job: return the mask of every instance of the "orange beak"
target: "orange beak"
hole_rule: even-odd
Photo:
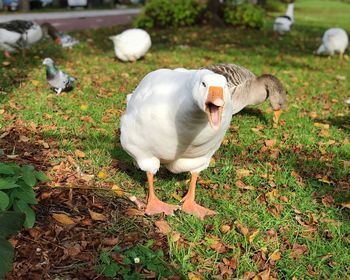
[[[221,123],[221,119],[224,103],[225,105],[223,94],[223,88],[221,87],[210,86],[208,92],[208,94],[206,102],[206,111],[210,125],[215,129],[219,128]]]
[[[281,110],[278,110],[274,111],[274,119],[273,117],[274,126],[277,127],[281,113]]]
[[[55,39],[55,43],[59,45],[61,44],[61,41],[59,37]]]

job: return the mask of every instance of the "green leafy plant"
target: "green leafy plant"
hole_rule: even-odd
[[[232,5],[227,5],[224,10],[224,19],[225,23],[233,25],[240,25],[253,28],[262,28],[264,25],[265,12],[261,7],[248,3],[245,3],[234,6]]]
[[[13,246],[5,239],[7,238],[21,229],[23,225],[25,218],[25,214],[13,211],[0,211],[0,257],[0,278],[4,277],[6,273],[10,271],[12,267],[12,263],[14,254]]]
[[[144,276],[136,271],[141,271],[143,268],[156,273],[158,279],[172,275],[173,273],[172,269],[162,260],[163,254],[162,250],[158,249],[154,251],[150,248],[154,242],[153,240],[149,240],[145,245],[139,244],[131,248],[124,251],[118,246],[114,246],[113,250],[107,251],[102,251],[99,258],[100,264],[95,268],[99,273],[103,273],[105,276],[110,277],[122,276],[122,279],[144,279]],[[112,258],[113,253],[121,256],[122,261],[117,263]]]
[[[47,181],[48,179],[44,173],[40,171],[36,171],[32,165],[25,165],[21,167],[14,163],[0,163],[0,210],[4,211],[7,210],[15,210],[13,211],[24,213],[25,215],[24,227],[29,228],[33,226],[35,221],[35,214],[30,205],[38,204],[33,189],[37,182],[38,181]]]
[[[206,6],[203,1],[195,0],[151,0],[146,2],[147,3],[143,11],[136,19],[134,23],[135,27],[148,28],[156,27],[183,26],[189,26],[194,24],[198,21],[199,16]]]

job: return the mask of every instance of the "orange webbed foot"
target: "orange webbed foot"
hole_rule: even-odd
[[[174,211],[178,210],[180,207],[176,205],[167,204],[167,203],[161,201],[157,198],[155,198],[153,199],[148,201],[148,203],[146,207],[145,212],[148,215],[152,215],[156,214],[163,213],[166,215],[173,215],[174,213]]]
[[[187,213],[197,217],[202,220],[207,216],[211,216],[216,215],[216,212],[214,211],[199,205],[196,202],[188,200],[189,201],[185,200],[181,208],[181,210]]]

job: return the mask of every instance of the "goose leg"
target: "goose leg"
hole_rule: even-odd
[[[160,213],[164,213],[167,215],[172,215],[175,210],[179,209],[178,205],[173,205],[165,203],[161,201],[156,197],[153,184],[153,175],[151,172],[147,172],[147,176],[148,180],[149,188],[148,200],[145,212],[147,215],[151,215]]]
[[[183,199],[183,204],[181,208],[185,213],[191,214],[197,217],[202,220],[207,216],[215,215],[217,213],[216,212],[206,208],[199,205],[195,202],[195,192],[196,184],[199,174],[200,173],[195,172],[191,172],[191,177],[190,186],[188,192]]]
[[[12,57],[9,51],[4,51],[4,56],[7,58],[12,58]]]
[[[55,91],[56,91],[56,95],[60,95],[61,91],[62,93],[62,88],[56,88]]]

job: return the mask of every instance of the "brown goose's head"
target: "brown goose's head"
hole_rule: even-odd
[[[275,111],[286,109],[287,105],[287,95],[283,85],[279,79],[272,75],[268,74],[260,75],[257,79],[265,85],[266,93],[266,99],[269,99],[272,109]]]

